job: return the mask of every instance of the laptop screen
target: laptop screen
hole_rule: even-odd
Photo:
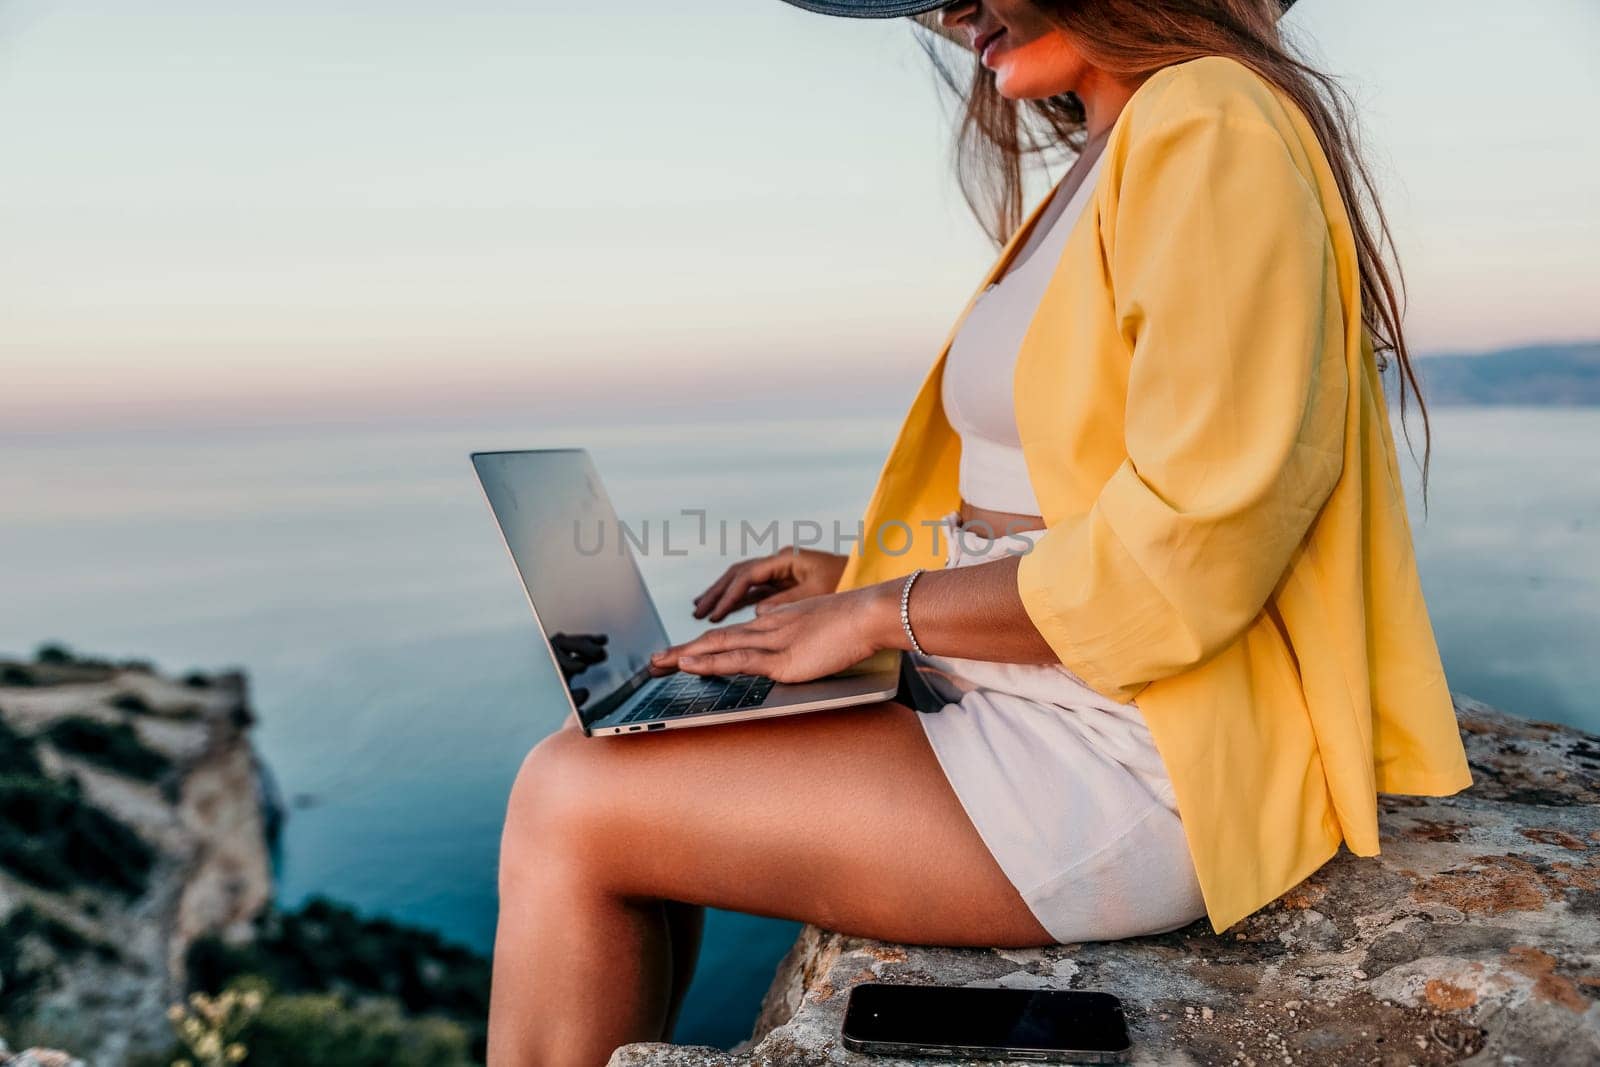
[[[471,459],[580,717],[587,725],[609,713],[641,683],[650,654],[670,643],[588,453],[580,450],[475,453]]]

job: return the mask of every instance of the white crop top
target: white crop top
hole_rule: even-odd
[[[959,486],[960,496],[973,506],[1034,517],[1041,514],[1025,465],[1015,415],[1012,378],[1020,345],[1063,252],[1066,241],[1093,189],[1103,155],[1097,158],[1037,246],[978,297],[951,343],[942,376],[941,398],[948,421],[960,439]]]

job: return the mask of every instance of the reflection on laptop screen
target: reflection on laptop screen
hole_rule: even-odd
[[[473,463],[544,632],[550,642],[580,715],[587,724],[606,714],[635,688],[652,652],[667,646],[668,640],[588,453],[578,450],[475,453]]]

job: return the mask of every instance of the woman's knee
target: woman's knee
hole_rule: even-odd
[[[533,864],[542,869],[581,861],[586,854],[585,841],[592,841],[593,825],[604,806],[606,770],[596,743],[574,728],[563,728],[547,736],[531,749],[520,766],[509,795],[501,849],[501,878],[515,878]]]

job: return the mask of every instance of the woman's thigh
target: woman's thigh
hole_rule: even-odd
[[[1052,942],[987,850],[951,789],[911,709],[882,702],[851,709],[628,737],[586,738],[574,727],[563,728],[534,748],[517,780],[508,817],[507,842],[529,864],[571,863],[589,883],[621,896],[673,900],[808,922],[842,932],[894,941],[959,945],[1040,945]]]

